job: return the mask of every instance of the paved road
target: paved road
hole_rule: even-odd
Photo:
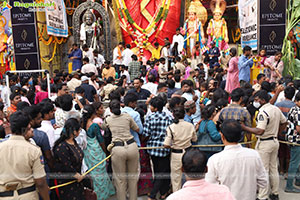
[[[280,189],[279,194],[280,200],[300,200],[300,194],[297,194],[285,193],[284,190],[286,182],[282,176],[280,178]],[[145,196],[141,196],[143,197],[139,197],[138,200],[147,200],[147,197]],[[117,200],[116,197],[113,197],[108,200]]]

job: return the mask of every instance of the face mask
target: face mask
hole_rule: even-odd
[[[261,105],[259,102],[254,101],[253,104],[254,107],[258,109]]]

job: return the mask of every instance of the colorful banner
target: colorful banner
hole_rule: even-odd
[[[58,37],[68,37],[68,27],[66,11],[65,5],[63,0],[46,0],[45,3],[55,3],[55,5],[53,8],[52,6],[48,7],[45,8],[46,12],[47,34],[49,35],[52,35]]]
[[[239,19],[241,34],[241,45],[242,47],[246,46],[250,46],[253,50],[257,50],[258,46],[258,26],[257,22],[258,22],[257,16],[258,12],[257,5],[257,0],[240,0],[238,4],[239,12]]]

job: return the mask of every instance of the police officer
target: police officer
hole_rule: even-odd
[[[26,140],[33,136],[33,131],[30,124],[30,117],[21,111],[17,111],[10,116],[10,123],[12,135],[7,141],[0,143],[0,161],[1,165],[0,172],[0,199],[5,200],[10,200],[14,199],[23,200],[38,200],[39,198],[37,190],[38,189],[40,195],[44,200],[48,200],[50,199],[48,194],[49,190],[46,180],[46,174],[44,168],[43,157],[41,151],[37,146],[33,145]]]
[[[271,200],[278,200],[279,198],[278,194],[279,184],[279,175],[278,171],[277,160],[279,145],[277,138],[278,133],[281,133],[285,128],[287,124],[287,120],[278,107],[274,106],[269,103],[270,97],[265,90],[260,90],[254,95],[254,99],[253,106],[259,108],[259,112],[257,116],[257,124],[256,128],[252,128],[242,125],[243,129],[248,132],[254,133],[258,136],[258,140],[256,145],[256,149],[260,155],[264,165],[265,169],[269,172],[271,188],[271,192],[270,196],[269,196]],[[268,188],[260,188],[258,195],[258,199],[263,200],[268,198]]]

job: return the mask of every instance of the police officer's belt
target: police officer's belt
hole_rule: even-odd
[[[35,185],[32,185],[32,186],[24,188],[17,190],[18,195],[20,195],[31,192],[35,191],[36,189]],[[3,192],[0,192],[0,197],[5,197],[14,196],[14,191],[7,191]]]
[[[113,142],[114,146],[114,147],[119,146],[124,146],[125,144],[125,142],[121,141],[115,141],[117,142]],[[127,145],[131,144],[135,142],[134,138],[131,139],[126,142]]]
[[[260,138],[260,141],[264,141],[277,139],[277,137],[271,137],[267,138]]]
[[[171,149],[172,153],[183,153],[183,150],[181,149],[172,149],[172,151]],[[189,147],[184,150],[186,151],[192,147]]]

